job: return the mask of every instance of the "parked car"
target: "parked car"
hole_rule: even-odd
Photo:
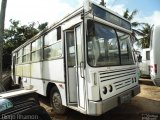
[[[21,120],[25,119],[30,120],[36,119],[34,120],[51,120],[50,116],[49,115],[44,108],[39,105],[38,96],[35,92],[35,90],[30,90],[18,89],[20,90],[16,90],[8,92],[7,92],[0,94],[0,119],[5,120]]]

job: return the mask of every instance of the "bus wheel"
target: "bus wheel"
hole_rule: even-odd
[[[50,96],[50,102],[53,109],[56,114],[65,114],[66,110],[66,107],[62,105],[62,100],[59,92],[56,87],[54,87],[51,89]]]

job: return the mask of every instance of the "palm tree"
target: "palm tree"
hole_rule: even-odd
[[[149,48],[150,42],[150,37],[151,29],[152,29],[151,25],[150,25],[147,23],[142,23],[142,29],[140,30],[144,35],[143,34],[143,38],[140,39],[141,45],[142,43],[142,48]]]
[[[128,9],[127,8],[123,15],[124,18],[128,19],[131,23],[132,27],[136,28],[137,27],[141,25],[142,27],[141,29],[135,30],[137,29],[132,29],[133,31],[133,35],[137,41],[137,45],[140,46],[142,46],[142,48],[148,48],[150,44],[150,36],[151,26],[149,24],[145,23],[141,23],[134,21],[133,23],[133,20],[134,16],[139,12],[136,10],[134,10],[130,13]],[[136,35],[138,35],[142,36],[142,38],[138,40],[136,37]]]
[[[133,23],[133,20],[134,16],[138,13],[138,10],[133,10],[130,14],[128,9],[127,8],[123,15],[124,18],[128,19],[131,23],[131,24],[133,27],[137,27],[137,26],[141,24],[139,23],[134,21]]]
[[[125,18],[131,22],[132,27],[136,28],[137,27],[140,25],[142,26],[142,28],[137,30],[136,29],[132,29],[133,31],[133,36],[136,38],[139,45],[140,46],[142,46],[142,48],[149,48],[150,42],[150,36],[151,26],[149,24],[145,23],[140,23],[136,21],[133,21],[134,16],[139,12],[136,10],[134,10],[130,13],[128,9],[127,8],[123,15],[124,19]],[[142,36],[142,38],[138,40],[136,37],[136,35],[138,35]]]
[[[133,21],[133,20],[135,16],[138,12],[138,10],[134,9],[136,10],[134,10],[130,13],[128,9],[127,8],[123,14],[123,17],[130,21],[132,26],[133,27],[132,29],[133,33],[132,31],[133,40],[132,38],[132,44],[135,44],[136,42],[136,47],[137,45],[140,49],[141,44],[137,38],[136,36],[139,35],[141,35],[141,32],[137,31],[139,30],[133,29],[134,27],[135,28],[139,26],[141,24],[139,22]]]

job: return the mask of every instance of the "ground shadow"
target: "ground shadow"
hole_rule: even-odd
[[[141,78],[139,80],[140,85],[141,84],[153,86],[155,86],[152,80],[151,79]]]
[[[67,113],[64,115],[57,115],[53,112],[55,111],[49,112],[49,113],[53,120],[87,120],[142,120],[143,115],[147,114],[154,115],[152,114],[159,115],[159,118],[155,120],[159,120],[160,118],[160,101],[157,101],[149,99],[143,97],[135,96],[130,102],[126,103],[123,104],[113,109],[102,115],[97,117],[93,116],[84,115],[76,111],[69,109]],[[40,101],[43,102],[47,102],[45,97],[41,97],[40,95]]]

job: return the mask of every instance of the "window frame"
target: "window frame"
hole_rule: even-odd
[[[146,60],[150,60],[150,51],[148,51],[150,50],[146,51]]]
[[[62,40],[57,38],[58,37],[57,34],[57,30],[59,27],[61,31],[59,32],[63,33],[62,32],[61,26],[60,26],[56,28],[51,30],[44,35],[43,38],[43,59],[45,60],[56,59],[62,57],[63,52],[62,51]],[[56,47],[56,44],[60,44],[61,48],[61,54],[57,55],[58,56],[53,56],[45,57],[45,49],[48,48],[49,48],[55,45]],[[45,44],[45,37],[52,32],[55,31],[56,35],[55,34],[56,38],[57,39],[53,40],[52,44],[46,45]],[[62,37],[62,36],[61,35],[61,37]],[[53,39],[54,39],[54,38],[53,37]]]
[[[56,28],[57,32],[57,41],[61,40],[62,38],[62,30],[61,26],[60,26]]]
[[[132,48],[131,49],[132,58],[133,62],[133,64],[122,64],[121,50],[120,46],[121,48],[120,44],[120,40],[118,34],[118,32],[124,34],[128,35],[130,39],[131,40],[131,36],[129,33],[124,32],[117,29],[117,31],[115,28],[117,36],[119,38],[117,38],[119,43],[119,47],[120,57],[120,65],[133,65],[135,63],[134,60]],[[131,45],[132,47],[131,42],[131,41],[129,42],[131,48]],[[127,51],[128,53],[128,50]]]
[[[22,62],[23,51],[23,48],[19,49],[17,52],[17,56],[16,54],[17,58],[16,57],[17,60],[17,64],[22,64],[23,60]],[[20,50],[21,52],[20,57],[19,54]],[[21,59],[20,61],[19,63],[19,59]]]
[[[31,43],[28,44],[21,49],[23,49],[22,54],[22,63],[29,63],[31,60],[31,54],[30,56],[31,52]],[[29,53],[25,53],[24,55],[24,50],[28,45],[29,47]],[[28,61],[24,61],[24,57],[26,57],[29,56],[29,60]]]
[[[30,61],[33,62],[41,61],[43,58],[43,36],[40,37],[32,42],[31,43],[31,50],[30,55],[31,53],[30,57]],[[33,53],[39,52],[40,50],[40,55],[39,59],[37,59],[33,60],[33,56],[32,58]],[[39,47],[37,48],[36,48],[34,51],[32,46],[34,42],[38,42],[39,40],[40,44],[40,48],[38,44],[37,46]]]

